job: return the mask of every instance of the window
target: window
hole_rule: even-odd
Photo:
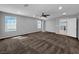
[[[16,31],[16,17],[12,16],[5,16],[5,32]]]
[[[41,20],[38,20],[37,23],[37,28],[41,28]]]

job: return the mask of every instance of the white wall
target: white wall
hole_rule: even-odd
[[[56,20],[47,20],[46,23],[46,31],[51,32],[56,32]]]
[[[2,33],[1,32],[2,29],[1,24],[1,12],[0,15],[0,38]]]
[[[76,18],[64,18],[60,19],[51,19],[50,21],[50,19],[46,21],[46,31],[58,33],[56,34],[59,34],[59,20],[63,20],[66,19],[68,24],[67,25],[67,32],[69,32],[65,34],[68,36],[76,37]],[[72,22],[72,20],[73,20],[73,21]]]
[[[6,13],[1,13],[0,16],[1,14],[0,23],[0,38],[13,36],[25,34],[33,32],[41,31],[41,29],[38,29],[37,26],[37,19],[32,18],[28,17],[20,16]],[[17,21],[17,28],[16,32],[5,32],[5,16],[15,16]]]

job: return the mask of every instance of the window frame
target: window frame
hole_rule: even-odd
[[[16,17],[14,16],[5,16],[5,32],[12,32],[16,31]],[[10,27],[13,27],[14,25],[14,29]],[[11,29],[10,30],[10,28],[11,28]]]
[[[42,28],[42,21],[41,20],[37,20],[37,28],[40,29]]]

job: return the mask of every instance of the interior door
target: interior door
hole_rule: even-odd
[[[77,35],[76,29],[77,31],[77,19],[75,18],[71,18],[67,20],[67,35],[69,36],[76,37],[77,36],[76,33]]]

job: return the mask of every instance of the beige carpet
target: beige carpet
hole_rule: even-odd
[[[16,39],[9,38],[11,39],[0,40],[0,53],[5,54],[75,54],[79,53],[79,41],[77,39],[69,37],[63,35],[59,35],[54,33],[46,32],[39,32],[35,33],[32,33],[28,35],[26,35],[22,36],[27,38],[20,39],[14,38]]]

